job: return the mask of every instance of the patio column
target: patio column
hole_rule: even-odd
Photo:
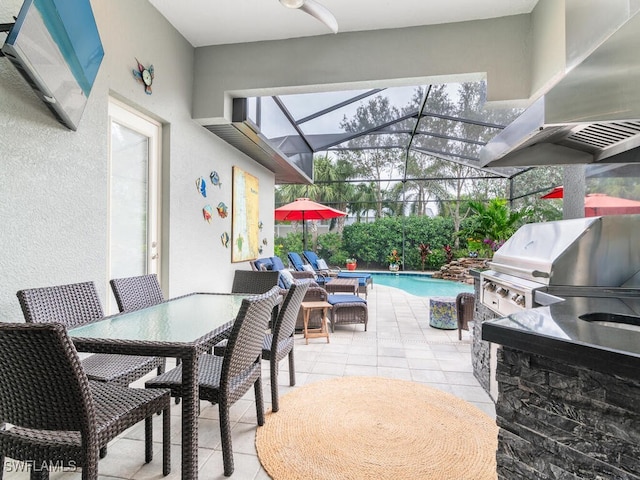
[[[564,191],[563,196],[563,219],[583,218],[585,215],[585,196],[586,190],[585,165],[581,164],[575,165],[568,165],[564,167],[563,180]]]

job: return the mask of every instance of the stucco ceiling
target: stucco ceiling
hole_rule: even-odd
[[[283,7],[278,0],[150,0],[151,4],[195,47],[224,44],[239,43],[331,34],[325,26],[311,16],[299,11]],[[362,31],[456,22],[507,16],[531,12],[538,0],[318,0],[336,16],[340,32]]]

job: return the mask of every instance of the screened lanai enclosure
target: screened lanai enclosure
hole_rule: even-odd
[[[348,213],[347,223],[391,216],[453,216],[457,225],[468,212],[460,210],[466,200],[486,201],[497,198],[505,199],[513,210],[533,205],[529,222],[562,218],[562,202],[540,199],[545,194],[563,183],[564,165],[529,167],[482,167],[480,151],[522,113],[522,109],[486,105],[486,82],[480,80],[474,82],[450,83],[371,89],[308,93],[233,99],[233,129],[212,126],[206,127],[268,167],[278,161],[291,167],[291,174],[276,173],[276,207],[305,196]],[[627,191],[627,198],[640,197],[634,172],[630,177],[628,169],[637,170],[630,165],[583,165],[587,193],[600,189],[603,182],[589,183],[590,179],[610,178]]]
[[[499,197],[515,201],[547,190],[561,184],[561,168],[550,168],[554,173],[528,173],[531,168],[480,168],[479,150],[521,113],[521,109],[485,107],[486,90],[484,81],[473,82],[399,87],[380,89],[302,94],[248,98],[243,104],[241,114],[272,147],[282,152],[313,180],[314,185],[287,189],[316,196],[325,186],[332,194],[321,200],[349,210],[352,215],[436,214],[450,203],[465,198],[481,199]],[[525,187],[518,187],[520,177]],[[317,168],[312,168],[314,155]]]

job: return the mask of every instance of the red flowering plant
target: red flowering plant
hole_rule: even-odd
[[[426,270],[425,269],[425,264],[429,255],[431,254],[430,245],[431,244],[425,243],[420,243],[418,247],[421,260],[422,267],[422,271]]]
[[[451,263],[452,262],[454,258],[454,254],[452,249],[450,245],[445,245],[443,248],[444,251],[446,256],[447,262],[447,263]]]

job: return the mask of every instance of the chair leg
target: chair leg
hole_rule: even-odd
[[[224,476],[231,476],[234,470],[234,466],[232,446],[229,410],[229,406],[225,398],[219,404],[220,429],[221,435],[222,449],[224,469]]]
[[[145,418],[145,463],[150,463],[153,458],[153,416],[149,416]]]
[[[272,412],[276,413],[279,409],[279,403],[278,380],[278,363],[277,358],[274,354],[270,360],[270,372],[271,392],[272,408]]]
[[[171,471],[170,432],[170,408],[163,409],[163,472],[163,476],[169,475]]]
[[[94,457],[93,459],[87,459],[87,465],[82,465],[82,480],[98,480],[98,459]]]
[[[255,399],[256,407],[257,421],[259,426],[263,426],[265,421],[264,410],[264,402],[263,397],[262,382],[261,377],[259,377],[254,384]]]
[[[32,463],[30,475],[30,480],[49,480],[49,472],[48,468],[44,465],[33,465]]]
[[[175,403],[176,405],[180,403],[181,399],[181,397],[177,396],[175,398]],[[180,365],[181,363],[181,358],[176,358],[176,367]]]
[[[290,386],[295,386],[296,383],[295,372],[294,349],[292,348],[288,355],[289,367]]]

